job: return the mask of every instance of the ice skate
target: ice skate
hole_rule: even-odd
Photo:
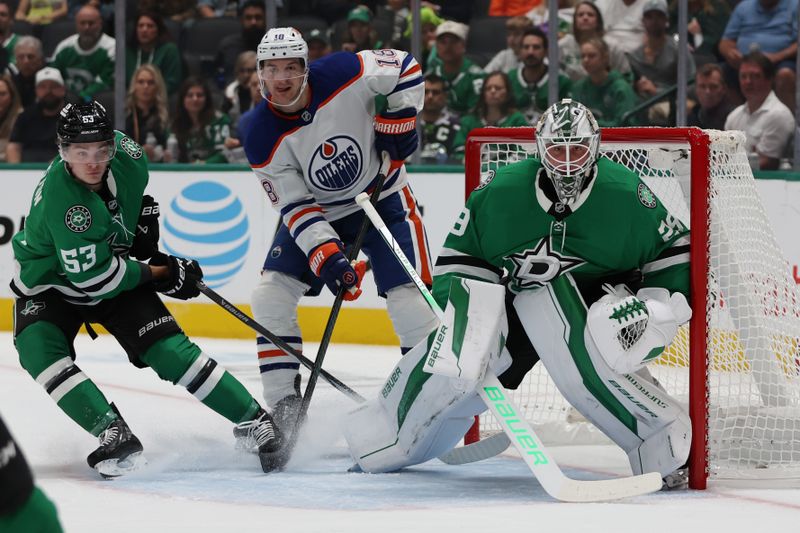
[[[117,477],[139,469],[148,463],[142,454],[143,448],[138,438],[133,434],[125,421],[120,416],[108,426],[99,436],[100,446],[87,457],[87,463],[105,478]]]

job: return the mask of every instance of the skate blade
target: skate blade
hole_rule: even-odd
[[[254,439],[236,439],[235,444],[235,450],[238,452],[254,454],[258,454],[258,446]]]
[[[109,479],[125,475],[138,470],[147,465],[147,461],[140,451],[131,454],[123,460],[114,459],[110,459],[103,461],[97,463],[94,468],[98,471],[103,478]]]

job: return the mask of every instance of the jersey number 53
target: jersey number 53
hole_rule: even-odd
[[[65,271],[71,273],[77,273],[89,270],[96,262],[96,244],[84,246],[75,249],[61,249],[60,251],[63,264]]]

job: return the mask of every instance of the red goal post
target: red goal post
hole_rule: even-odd
[[[708,479],[751,479],[750,469],[760,478],[800,478],[800,314],[796,289],[760,203],[744,149],[744,136],[739,132],[723,132],[693,128],[640,128],[602,128],[601,153],[637,171],[665,205],[684,214],[678,217],[691,228],[690,262],[693,317],[677,352],[675,368],[688,369],[688,378],[675,378],[689,383],[678,385],[693,423],[693,439],[690,457],[690,487],[703,490]],[[534,128],[485,128],[473,129],[468,138],[465,155],[465,196],[469,195],[490,170],[536,154]],[[751,434],[766,427],[764,440],[779,435],[780,444],[766,453],[750,453],[763,450],[764,443],[745,443]],[[745,210],[747,226],[735,227],[737,210]],[[760,418],[748,419],[748,410],[774,411]],[[739,237],[755,228],[764,247],[749,236]],[[532,391],[522,392],[522,403],[536,395],[534,383]],[[741,384],[728,386],[729,374],[734,374]],[[772,269],[764,273],[760,261],[772,263]],[[744,310],[735,309],[737,301],[748,300]],[[538,401],[530,400],[534,412],[544,406]],[[732,441],[718,447],[717,438]],[[737,373],[750,375],[747,384]],[[764,316],[751,317],[753,308]],[[773,460],[778,463],[766,477]]]

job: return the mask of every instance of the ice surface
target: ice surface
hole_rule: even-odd
[[[162,381],[150,370],[136,370],[110,336],[93,341],[81,335],[76,341],[77,364],[119,408],[143,444],[150,464],[143,470],[123,478],[104,482],[84,461],[97,442],[65,416],[38,385],[20,368],[10,335],[3,332],[0,354],[0,411],[32,464],[38,483],[55,502],[66,531],[83,533],[162,532],[382,532],[516,531],[577,532],[663,532],[716,531],[723,533],[758,530],[793,532],[800,528],[800,490],[713,487],[709,490],[660,493],[613,503],[593,504],[560,504],[549,498],[514,453],[471,465],[451,466],[435,461],[396,473],[379,475],[347,473],[350,461],[338,425],[340,419],[354,403],[321,380],[315,392],[308,425],[286,472],[263,475],[255,456],[235,451],[229,422],[207,409],[184,390]],[[376,393],[399,354],[395,348],[333,344],[326,357],[325,369],[368,398]],[[610,445],[554,448],[553,452],[569,476],[586,480],[629,474],[624,454]],[[237,340],[195,339],[204,350],[234,374],[260,400],[261,385],[255,361],[254,342]],[[312,359],[317,346],[308,344],[305,351]]]

